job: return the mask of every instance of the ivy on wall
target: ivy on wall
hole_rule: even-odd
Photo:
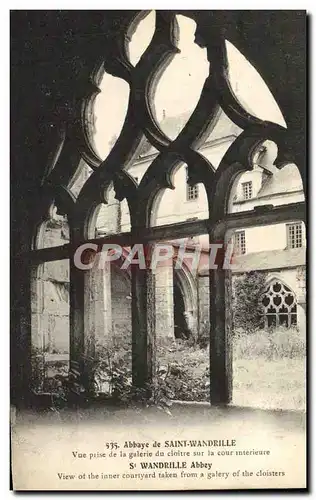
[[[261,327],[261,319],[263,312],[263,307],[259,300],[265,290],[266,284],[265,274],[255,271],[249,271],[235,278],[233,288],[234,316],[233,321],[234,329],[242,329],[250,333]]]

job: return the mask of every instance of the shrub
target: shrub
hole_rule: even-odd
[[[207,367],[202,374],[195,374],[193,370],[184,363],[176,363],[171,365],[170,370],[170,374],[166,381],[168,390],[172,399],[186,401],[205,401],[209,399],[209,372]]]
[[[108,395],[116,400],[130,405],[136,402],[143,402],[147,405],[154,405],[168,413],[173,400],[198,401],[205,401],[209,399],[209,379],[208,356],[207,350],[199,347],[185,340],[164,339],[157,342],[157,375],[153,385],[146,387],[142,390],[132,389],[131,342],[131,338],[123,335],[119,338],[113,337],[103,344],[96,346],[94,369],[96,384],[96,391],[106,388]]]
[[[252,271],[243,274],[235,279],[233,286],[233,299],[234,321],[234,329],[242,329],[245,331],[252,332],[256,330],[260,324],[261,319],[261,315],[263,311],[262,306],[260,303],[260,298],[264,292],[265,288],[265,275],[256,271]]]
[[[95,386],[95,392],[101,392],[106,393],[113,398],[122,401],[129,399],[132,382],[131,336],[127,334],[116,337],[114,335],[103,343],[97,343],[95,347],[95,354],[91,368],[94,374]]]
[[[199,332],[197,341],[198,345],[202,348],[206,348],[209,345],[210,341],[210,326],[208,322],[202,322],[204,323],[200,326],[200,330]]]
[[[175,341],[169,340],[169,342],[164,341],[163,345],[158,345],[157,352],[158,359],[166,366],[168,373],[165,379],[165,384],[170,398],[175,400],[192,401],[205,401],[209,399],[209,384],[208,349],[193,344],[188,341],[179,339]]]

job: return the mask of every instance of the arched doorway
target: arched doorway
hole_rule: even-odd
[[[174,279],[174,285],[173,289],[174,297],[174,305],[173,309],[174,319],[174,335],[176,339],[181,339],[185,340],[190,338],[192,336],[192,332],[188,326],[187,321],[185,315],[185,305],[183,295],[178,283]]]
[[[176,339],[188,339],[196,337],[196,288],[191,278],[185,270],[181,269],[182,270],[174,270],[173,279],[173,294],[174,298],[173,303],[174,325],[174,335]]]

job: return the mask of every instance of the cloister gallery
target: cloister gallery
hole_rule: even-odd
[[[238,11],[159,11],[130,11],[58,12],[18,12],[25,35],[12,34],[12,177],[12,309],[11,338],[12,398],[17,404],[28,401],[31,372],[31,348],[42,349],[48,363],[54,359],[66,363],[70,372],[88,389],[95,343],[124,332],[131,334],[133,386],[142,388],[156,377],[155,349],[158,339],[196,338],[208,331],[210,346],[210,403],[223,405],[231,401],[232,374],[231,341],[233,325],[232,296],[235,280],[246,272],[257,271],[265,276],[266,286],[262,299],[264,326],[305,327],[305,161],[304,40],[299,37],[304,19],[296,12],[283,19],[281,13],[269,14],[269,30],[259,11],[246,11],[241,22]],[[138,265],[122,266],[123,260],[136,243],[150,248],[169,245],[174,255],[184,243],[187,261],[177,267],[172,259],[155,269]],[[102,269],[92,265],[80,270],[74,263],[74,254],[81,245],[90,245],[95,260],[104,244],[120,246],[121,258],[105,263]],[[226,244],[233,242],[232,266],[224,269],[221,258],[213,268],[191,265],[196,251],[209,256],[213,244]],[[252,103],[244,97],[251,94],[247,81],[259,78]],[[56,48],[45,42],[46,33],[55,33]],[[243,63],[245,68],[244,80],[240,75]]]

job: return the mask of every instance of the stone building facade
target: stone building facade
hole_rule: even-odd
[[[279,224],[228,231],[226,237],[226,243],[233,238],[234,242],[233,277],[254,270],[264,273],[268,288],[275,283],[280,283],[289,289],[296,306],[294,323],[304,329],[305,323],[305,230],[303,222],[294,219],[292,224]],[[191,335],[198,337],[209,331],[209,274],[201,265],[193,272],[190,265],[183,265],[181,269],[175,269],[172,261],[155,270],[155,325],[158,338],[186,338]],[[266,140],[253,157],[254,169],[238,176],[232,187],[227,210],[232,213],[261,209],[268,205],[278,206],[287,203],[295,203],[304,200],[302,185],[299,172],[295,165],[288,165],[279,171],[274,165],[277,152],[274,144]],[[34,295],[32,315],[35,343],[48,353],[64,359],[69,354],[69,263],[61,261],[47,263],[37,270],[34,280]],[[120,269],[121,261],[106,265],[102,272],[98,269],[88,273],[87,300],[91,303],[88,321],[88,329],[93,331],[99,341],[112,335],[121,335],[131,331],[131,279],[129,270]],[[167,189],[158,196],[152,215],[151,226],[207,218],[209,214],[205,189],[201,183],[190,187],[187,181],[186,165],[182,165],[173,174],[174,189]],[[98,207],[96,215],[96,237],[130,231],[130,218],[126,200],[118,202],[113,187],[107,193],[107,204]],[[240,129],[221,113],[211,135],[200,151],[216,168],[228,148],[240,133]],[[57,246],[68,242],[67,221],[52,208],[51,218],[42,229],[42,246]],[[139,183],[148,167],[157,155],[157,151],[145,142],[140,156],[129,169],[129,173]],[[165,118],[164,128],[173,137],[180,131],[188,117],[184,115],[174,118]],[[208,234],[186,240],[186,253],[194,255],[196,247],[208,248],[209,241]],[[79,191],[90,172],[84,168],[75,180],[72,190]],[[181,243],[181,239],[169,242],[175,251]]]

